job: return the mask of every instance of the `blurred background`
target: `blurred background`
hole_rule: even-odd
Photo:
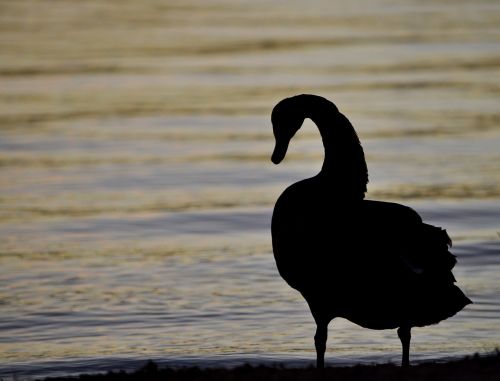
[[[454,241],[459,262],[455,269],[458,284],[475,303],[440,325],[413,330],[412,360],[441,359],[494,350],[500,343],[500,219],[500,4],[496,1],[419,1],[405,0],[267,1],[51,0],[0,1],[0,375],[49,375],[134,366],[151,357],[162,363],[195,365],[283,362],[287,364],[312,364],[314,359],[314,324],[304,300],[278,276],[271,251],[270,218],[274,202],[286,186],[320,171],[323,153],[320,136],[308,120],[291,144],[287,159],[277,168],[268,160],[274,143],[270,122],[271,109],[282,98],[300,93],[313,93],[329,98],[350,118],[362,141],[370,170],[369,198],[402,202],[413,207],[430,223],[447,228]],[[400,343],[394,331],[368,331],[341,319],[332,322],[327,364],[399,361]]]

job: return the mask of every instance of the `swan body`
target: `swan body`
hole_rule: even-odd
[[[298,182],[288,187],[276,201],[271,224],[273,251],[279,273],[289,285],[300,292],[307,302],[317,325],[315,340],[318,367],[324,367],[328,323],[336,317],[343,317],[363,327],[374,329],[397,329],[403,348],[403,366],[409,366],[409,349],[412,327],[434,324],[455,314],[471,302],[455,284],[451,270],[457,261],[448,250],[452,243],[444,229],[424,223],[418,213],[405,205],[364,199],[368,176],[363,150],[355,131],[347,118],[341,114],[333,103],[321,97],[312,95],[300,95],[280,101],[273,110],[272,121],[276,144],[271,160],[276,164],[284,158],[290,140],[306,118],[312,119],[319,128],[325,148],[325,160],[319,175]]]

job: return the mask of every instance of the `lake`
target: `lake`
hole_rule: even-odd
[[[286,160],[277,167],[269,161],[274,143],[270,120],[271,109],[283,97],[309,92],[329,98],[350,118],[362,141],[370,174],[367,198],[405,203],[419,212],[426,222],[448,229],[458,261],[454,271],[458,284],[475,303],[441,324],[413,330],[411,361],[451,358],[493,351],[500,344],[500,4],[495,1],[293,1],[170,1],[94,0],[82,2],[40,1],[0,2],[0,378],[37,377],[113,369],[134,369],[153,358],[161,365],[233,366],[244,362],[308,366],[316,361],[313,340],[315,326],[305,301],[280,278],[271,252],[270,219],[275,200],[289,184],[318,173],[324,156],[320,135],[309,120],[292,141]],[[370,331],[338,318],[331,323],[326,364],[400,362],[400,343],[395,331]]]

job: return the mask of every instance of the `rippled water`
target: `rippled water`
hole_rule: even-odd
[[[269,119],[271,108],[283,97],[302,92],[321,94],[333,100],[354,124],[364,145],[370,171],[369,198],[403,202],[415,208],[429,222],[449,229],[459,261],[454,271],[460,286],[475,303],[444,323],[414,330],[411,359],[445,358],[492,350],[500,344],[500,149],[500,4],[494,1],[369,1],[305,2],[216,1],[90,1],[80,2],[26,1],[0,3],[0,376],[68,374],[114,368],[134,368],[148,357],[170,365],[237,364],[241,362],[307,364],[314,362],[313,322],[304,300],[281,280],[275,268],[270,242],[270,216],[275,199],[288,184],[316,173],[321,166],[322,146],[314,126],[308,121],[293,141],[286,161],[276,168],[268,159],[274,144]],[[327,363],[346,363],[399,361],[400,344],[394,331],[369,331],[339,318],[332,323]]]

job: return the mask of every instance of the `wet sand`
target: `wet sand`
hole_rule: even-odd
[[[408,369],[403,369],[395,364],[364,365],[344,367],[329,367],[323,370],[318,370],[314,368],[292,368],[258,366],[254,367],[249,365],[237,367],[232,369],[220,368],[201,369],[196,367],[189,367],[177,369],[166,368],[161,370],[154,362],[150,362],[142,368],[133,373],[119,372],[111,372],[106,374],[82,375],[78,377],[56,378],[45,379],[45,381],[82,380],[96,381],[135,380],[273,380],[392,380],[451,380],[455,381],[466,380],[500,380],[500,352],[497,348],[496,353],[480,356],[476,355],[446,362],[427,362],[415,365]]]

